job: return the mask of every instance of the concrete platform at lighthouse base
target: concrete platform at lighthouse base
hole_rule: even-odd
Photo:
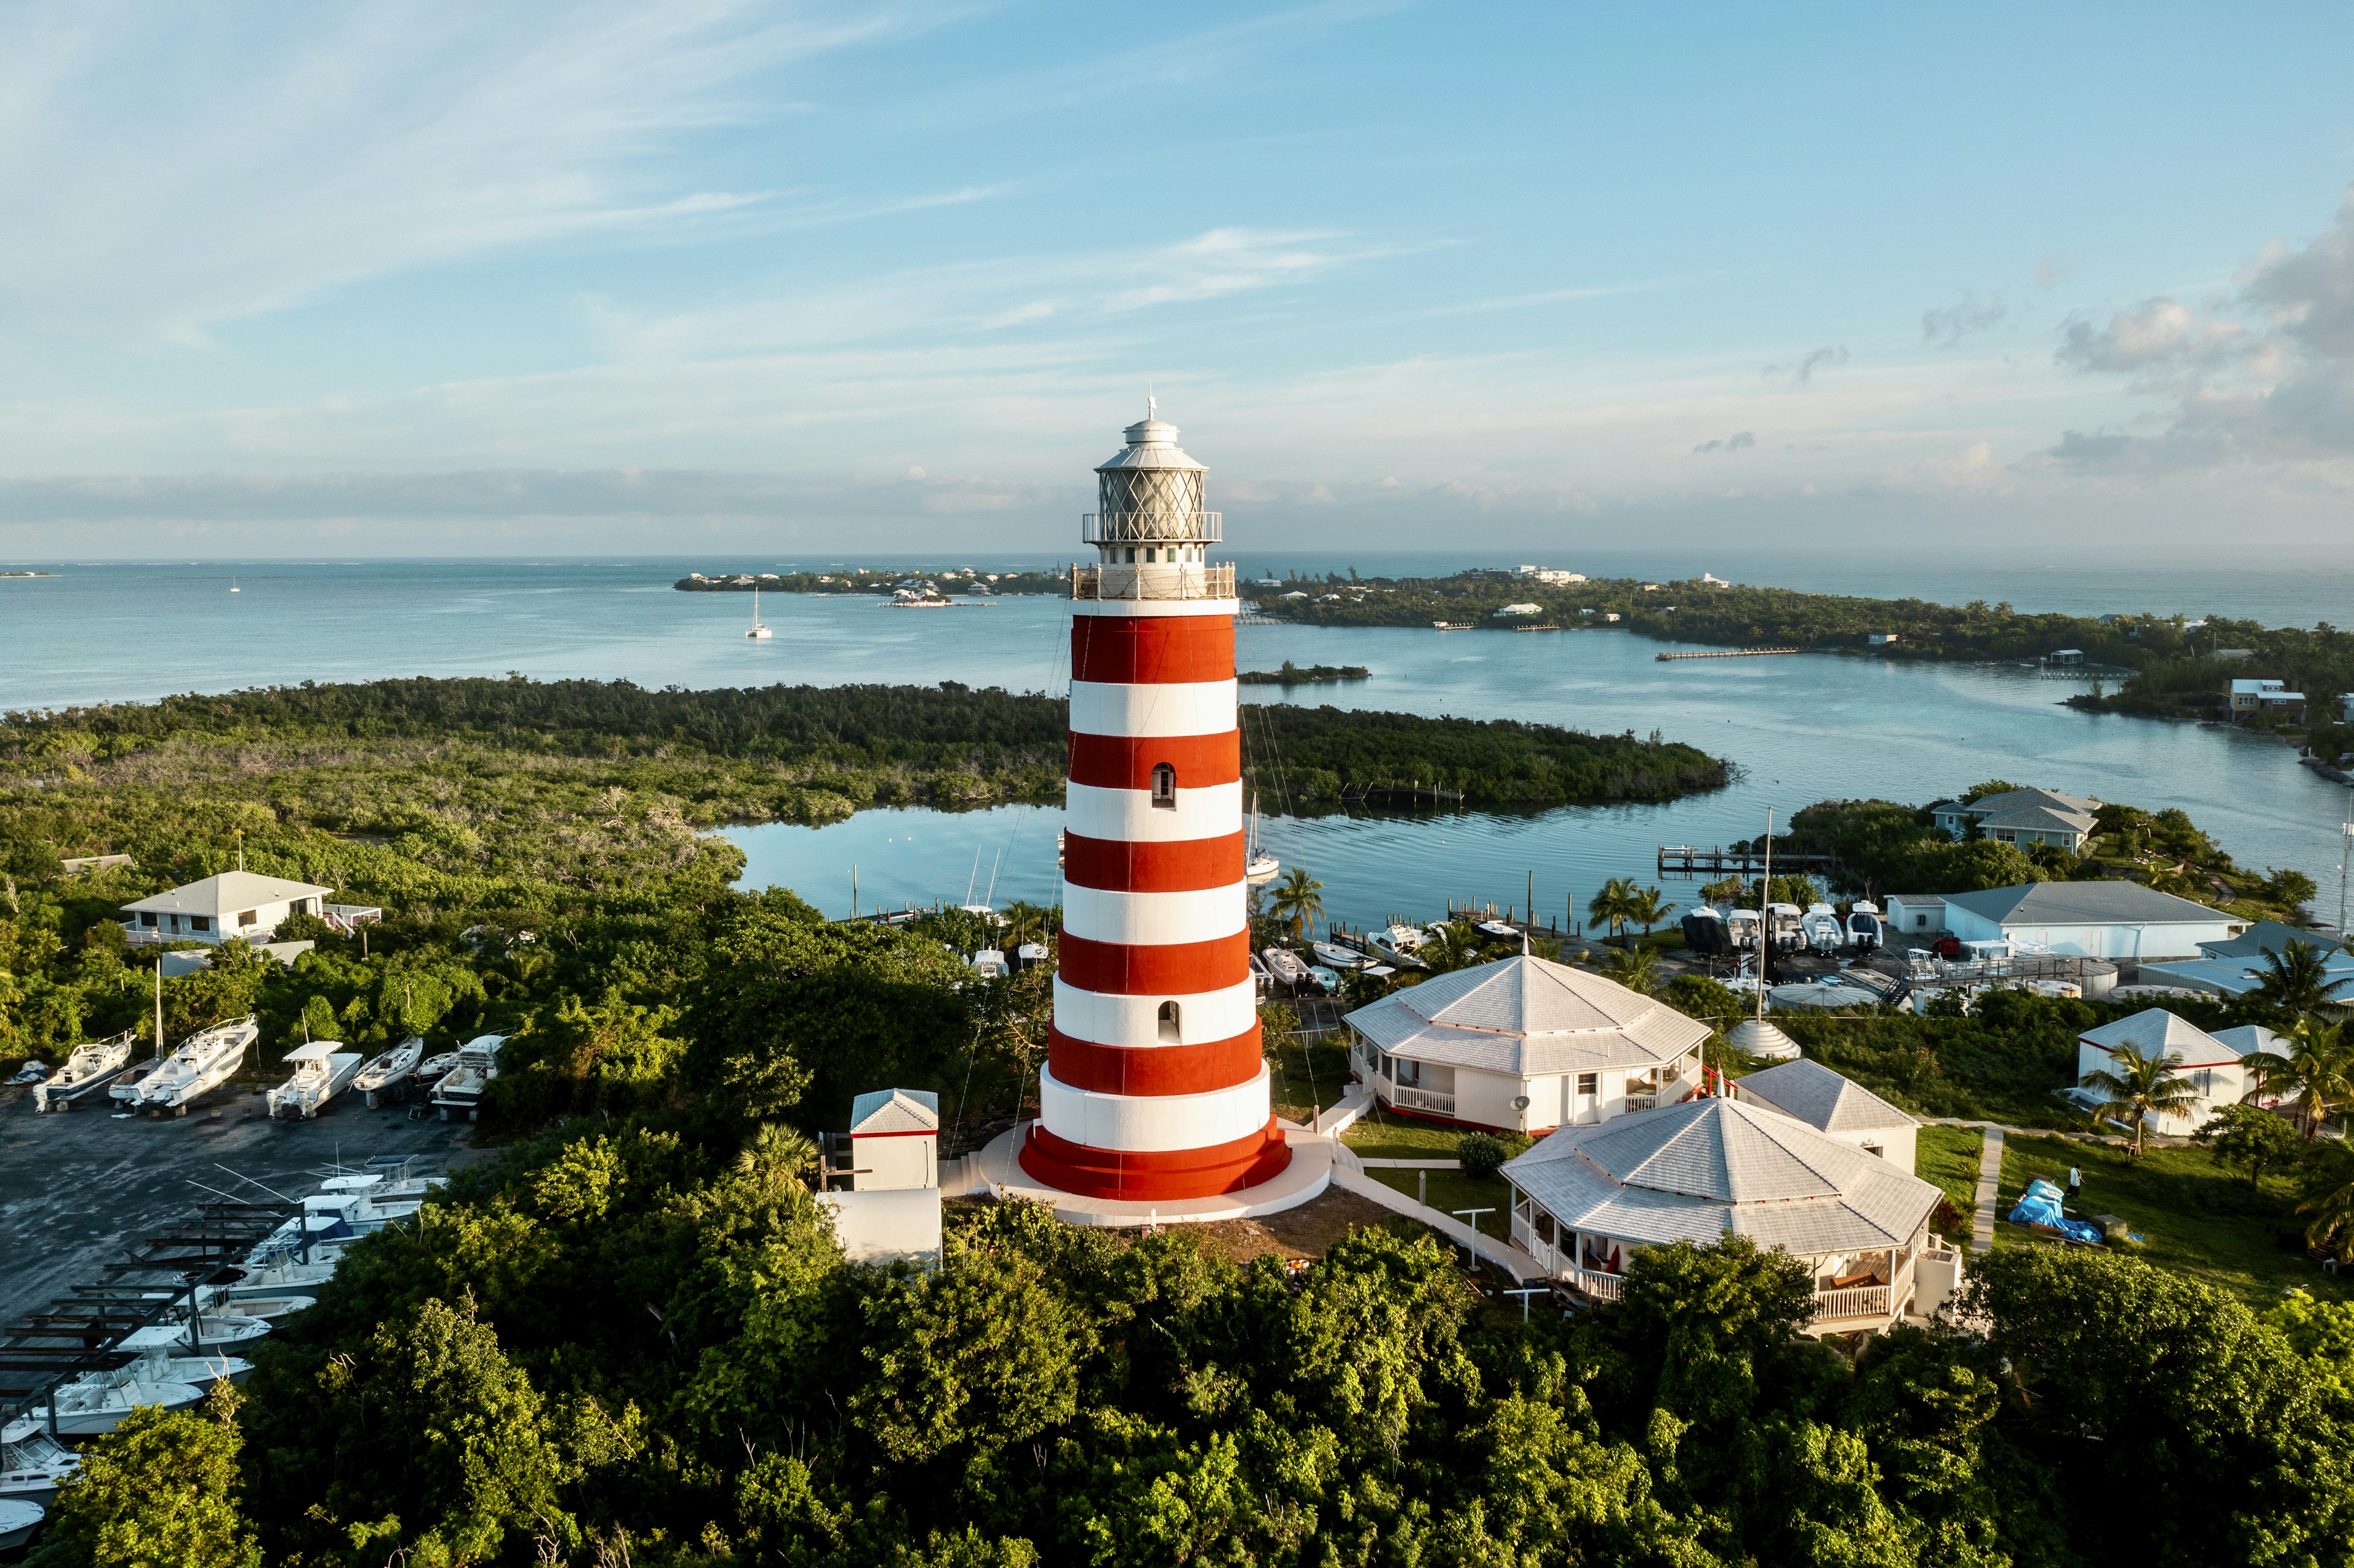
[[[1123,1227],[1226,1221],[1273,1214],[1306,1204],[1323,1193],[1331,1183],[1334,1159],[1332,1140],[1289,1123],[1278,1122],[1292,1157],[1285,1170],[1270,1181],[1207,1198],[1140,1202],[1087,1197],[1042,1186],[1019,1166],[1017,1154],[1030,1124],[1023,1123],[991,1141],[981,1153],[965,1159],[964,1195],[990,1194],[1003,1199],[1020,1199],[1051,1205],[1059,1220],[1071,1224]]]

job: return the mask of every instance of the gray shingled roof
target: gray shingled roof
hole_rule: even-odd
[[[1762,1101],[1766,1106],[1825,1132],[1854,1132],[1917,1127],[1917,1120],[1848,1078],[1811,1060],[1801,1059],[1786,1062],[1734,1081],[1736,1097]]]
[[[863,1093],[854,1098],[849,1131],[854,1136],[936,1131],[939,1124],[938,1094],[931,1091],[888,1089]]]
[[[240,871],[229,871],[122,906],[127,912],[176,913],[224,916],[271,904],[331,894],[334,888]]]
[[[2202,952],[2211,959],[2245,958],[2260,959],[2262,954],[2283,952],[2292,941],[2310,945],[2323,959],[2345,958],[2340,943],[2327,933],[2303,929],[2269,918],[2256,922],[2239,937],[2224,941],[2199,944]]]
[[[1348,1022],[1386,1053],[1414,1060],[1527,1076],[1670,1064],[1708,1038],[1708,1026],[1601,976],[1527,955],[1521,955],[1446,974],[1399,991],[1345,1016]]]
[[[2082,1033],[2079,1041],[2106,1052],[2128,1045],[2146,1061],[2169,1054],[2179,1054],[2183,1070],[2236,1064],[2250,1047],[2236,1045],[2207,1033],[2167,1010],[2152,1007]]]
[[[1937,1188],[1858,1148],[1835,1141],[1792,1118],[1734,1099],[1711,1097],[1557,1131],[1502,1168],[1508,1181],[1570,1229],[1628,1243],[1711,1242],[1731,1233],[1807,1257],[1911,1244],[1942,1195]]]
[[[2000,924],[2210,924],[2232,918],[2225,912],[2129,881],[2106,881],[2043,883],[1943,895],[1946,903]]]

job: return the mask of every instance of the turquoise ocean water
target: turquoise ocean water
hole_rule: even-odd
[[[1391,913],[1436,914],[1447,897],[1522,905],[1532,874],[1541,915],[1620,873],[1650,876],[1655,845],[1753,836],[1766,818],[1829,796],[1877,796],[1918,803],[1991,776],[2190,813],[2246,865],[2296,865],[2325,885],[2318,912],[2334,918],[2346,791],[2317,778],[2277,744],[2190,726],[2077,714],[2056,705],[2072,688],[2016,669],[1887,664],[1829,656],[1657,663],[1665,644],[1607,630],[1529,635],[1246,626],[1239,633],[1245,663],[1361,663],[1374,679],[1299,700],[1666,735],[1728,758],[1742,770],[1733,789],[1666,806],[1563,810],[1534,816],[1290,818],[1267,800],[1268,847],[1326,881],[1331,911],[1355,922]],[[763,596],[772,641],[744,639],[748,596],[678,594],[669,585],[687,571],[832,565],[826,558],[695,560],[56,565],[51,578],[0,579],[0,709],[151,698],[166,693],[411,674],[500,674],[630,680],[647,686],[943,681],[1055,691],[1068,678],[1063,605],[1039,598],[945,611],[893,611],[866,599]],[[2102,574],[1835,559],[1647,558],[1553,560],[1597,574],[1717,575],[1828,591],[1985,599],[2084,613],[2147,609],[2301,624],[2343,620],[2354,575],[2321,567],[2241,574],[2135,567]],[[834,914],[849,911],[854,864],[863,906],[980,895],[996,865],[996,898],[1053,896],[1055,811],[1012,808],[971,813],[875,811],[822,830],[774,826],[732,832],[752,859],[748,881],[791,885]],[[1363,556],[1317,560],[1243,556],[1246,568],[1429,571],[1513,560]],[[994,569],[1043,557],[925,557]]]

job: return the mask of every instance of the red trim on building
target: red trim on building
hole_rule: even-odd
[[[1119,892],[1152,893],[1198,891],[1231,886],[1243,882],[1246,867],[1245,833],[1239,832],[1220,837],[1167,842],[1132,842],[1090,838],[1066,832],[1064,844],[1064,876],[1066,883],[1077,886]]]
[[[1071,1087],[1091,1092],[1141,1097],[1161,1097],[1211,1092],[1248,1082],[1258,1073],[1263,1062],[1259,1024],[1256,1020],[1246,1033],[1226,1040],[1192,1044],[1124,1047],[1076,1040],[1050,1028],[1049,1066],[1056,1080]]]
[[[1112,943],[1076,937],[1066,930],[1059,938],[1059,978],[1074,988],[1100,994],[1184,996],[1243,984],[1249,980],[1247,930],[1201,942],[1145,945]]]
[[[1260,1184],[1280,1173],[1288,1163],[1288,1149],[1272,1114],[1264,1128],[1242,1139],[1200,1150],[1161,1152],[1139,1152],[1099,1150],[1070,1142],[1034,1124],[1019,1153],[1022,1169],[1034,1179],[1056,1190],[1093,1198],[1140,1201],[1165,1201],[1213,1196]]]
[[[1068,733],[1069,781],[1096,788],[1148,790],[1150,787],[1150,771],[1157,763],[1167,762],[1174,768],[1180,789],[1237,782],[1241,777],[1239,728],[1219,735],[1164,737],[1110,736],[1074,732]]]
[[[1073,680],[1114,683],[1196,683],[1234,679],[1235,673],[1233,624],[1226,617],[1076,617],[1072,625],[1071,664]]]

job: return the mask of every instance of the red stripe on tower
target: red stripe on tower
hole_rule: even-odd
[[[1025,1172],[1046,1186],[1087,1197],[1166,1201],[1222,1193],[1261,1183],[1285,1169],[1289,1152],[1273,1119],[1249,974],[1234,637],[1234,567],[1206,559],[1220,538],[1220,517],[1204,508],[1205,471],[1175,445],[1175,429],[1151,417],[1126,430],[1126,450],[1098,469],[1100,509],[1085,522],[1097,561],[1073,567],[1072,709],[1063,931],[1049,1059],[1040,1077],[1041,1117],[1019,1155]]]

